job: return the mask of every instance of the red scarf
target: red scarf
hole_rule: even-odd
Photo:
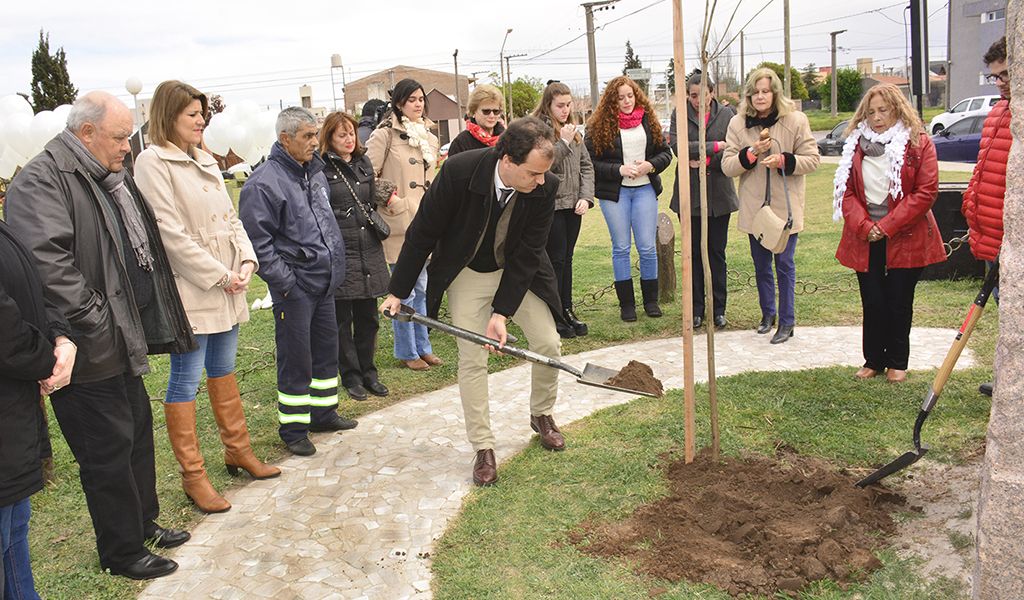
[[[636,106],[631,114],[627,114],[620,112],[618,114],[619,129],[631,129],[640,125],[645,114],[644,108],[640,106]]]
[[[471,121],[466,121],[466,128],[474,138],[489,147],[493,147],[500,136],[486,133],[481,126]]]

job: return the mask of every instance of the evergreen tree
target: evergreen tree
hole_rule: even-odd
[[[643,68],[642,62],[635,54],[629,40],[627,40],[626,44],[625,63],[624,61],[623,75],[626,75],[626,71],[630,69],[636,69]],[[642,80],[636,79],[635,81],[640,88],[647,90],[648,80]]]
[[[801,74],[801,78],[808,93],[809,99],[814,100],[819,100],[820,98],[818,91],[818,71],[816,65],[813,63],[809,63],[803,70]]]
[[[60,105],[73,103],[79,92],[71,82],[67,69],[66,54],[61,46],[54,55],[50,55],[49,35],[40,30],[39,45],[32,55],[31,64],[32,77],[31,90],[33,108],[36,113],[46,110],[52,110]]]
[[[675,93],[675,81],[674,62],[674,58],[670,58],[666,71],[667,84],[670,95]]]

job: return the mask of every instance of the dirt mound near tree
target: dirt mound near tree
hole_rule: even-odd
[[[715,464],[705,450],[689,466],[681,459],[668,465],[669,497],[639,508],[624,521],[609,523],[594,519],[586,522],[570,537],[584,552],[608,558],[622,558],[637,566],[638,573],[676,582],[682,580],[712,584],[736,596],[747,594],[773,595],[778,590],[794,592],[814,580],[829,579],[842,583],[855,582],[882,565],[872,552],[897,529],[889,514],[904,503],[903,497],[878,488],[863,490],[854,486],[856,478],[840,474],[826,462],[788,452],[775,457],[749,456],[742,459],[725,458]]]

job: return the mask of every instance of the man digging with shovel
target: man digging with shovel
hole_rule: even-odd
[[[379,308],[384,315],[400,313],[401,299],[408,296],[428,256],[427,310],[430,317],[436,318],[445,290],[453,324],[499,341],[499,348],[483,347],[465,339],[457,339],[459,355],[458,379],[468,438],[476,454],[473,475],[474,484],[484,486],[496,483],[495,439],[490,428],[487,370],[488,352],[498,352],[507,341],[506,320],[513,316],[528,338],[531,351],[557,358],[561,347],[554,320],[562,309],[546,247],[559,180],[548,172],[553,162],[553,130],[537,118],[527,117],[512,122],[494,148],[467,151],[449,159],[428,190],[411,225],[392,276],[387,297]],[[534,363],[531,377],[530,422],[545,450],[564,450],[564,439],[551,415],[557,394],[558,370]]]

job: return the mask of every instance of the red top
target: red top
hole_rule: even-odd
[[[939,230],[931,209],[937,198],[938,182],[938,168],[935,148],[929,136],[921,132],[919,146],[908,144],[901,173],[903,194],[897,201],[888,196],[889,213],[877,223],[887,238],[886,268],[914,268],[940,262],[946,259]],[[842,265],[860,272],[868,272],[869,250],[868,234],[875,223],[869,217],[866,203],[862,173],[863,151],[858,145],[852,160],[852,165],[842,205],[844,220],[842,236],[835,256]]]
[[[999,252],[1003,235],[1003,206],[1006,183],[1006,170],[1012,139],[1010,127],[1011,117],[1008,100],[1003,99],[992,108],[984,122],[977,163],[969,185],[963,196],[962,210],[970,230],[969,242],[973,254],[981,260],[994,260]]]

